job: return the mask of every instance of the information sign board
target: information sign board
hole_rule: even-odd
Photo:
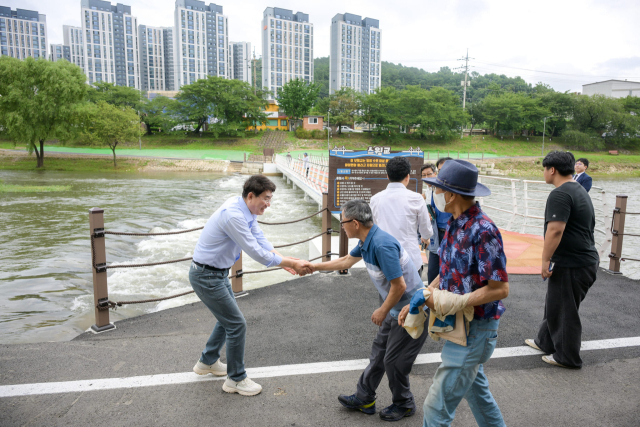
[[[411,165],[410,179],[408,189],[421,193],[422,187],[421,173],[420,169],[424,162],[424,152],[418,148],[413,148],[403,151],[391,151],[390,147],[369,146],[367,150],[359,151],[335,147],[329,153],[328,206],[332,213],[340,213],[342,205],[351,199],[362,199],[368,203],[373,195],[385,189],[389,183],[386,173],[386,163],[394,157],[407,157]]]

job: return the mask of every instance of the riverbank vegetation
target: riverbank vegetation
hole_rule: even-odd
[[[19,185],[6,184],[0,179],[0,193],[31,193],[54,192],[59,192],[70,191],[71,186],[54,185],[50,186]]]

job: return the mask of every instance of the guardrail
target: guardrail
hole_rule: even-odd
[[[626,212],[628,195],[617,195],[615,208],[614,208],[611,222],[610,231],[613,237],[611,248],[609,268],[606,272],[613,274],[621,274],[620,269],[621,261],[635,261],[640,262],[640,259],[637,259],[622,257],[623,242],[624,236],[636,237],[640,237],[639,234],[624,233],[625,225],[626,215],[640,215],[640,212]]]
[[[527,180],[488,176],[479,176],[479,181],[488,186],[493,191],[490,197],[479,198],[482,206],[495,212],[491,217],[498,226],[507,230],[516,232],[541,235],[544,228],[544,212],[548,195],[553,190],[553,186],[543,181]],[[589,194],[592,200],[596,217],[596,245],[601,258],[605,255],[612,242],[612,235],[609,225],[610,219],[609,215],[610,209],[606,199],[606,192],[602,187],[593,186]]]
[[[191,261],[192,257],[141,264],[107,265],[106,256],[106,245],[105,238],[107,234],[131,236],[150,236],[180,234],[201,230],[205,227],[200,227],[192,229],[158,233],[136,233],[109,231],[104,229],[104,210],[100,208],[91,208],[89,212],[89,217],[93,284],[95,315],[95,324],[90,327],[94,332],[101,332],[116,328],[109,320],[109,309],[125,305],[155,302],[178,297],[192,293],[193,290],[170,296],[160,298],[132,301],[110,301],[108,294],[108,280],[107,273],[108,269],[146,267],[187,261]],[[304,243],[318,237],[322,236],[322,255],[309,261],[320,259],[324,261],[329,261],[331,257],[338,254],[331,253],[331,234],[339,233],[331,229],[331,214],[328,208],[328,195],[325,191],[322,196],[323,205],[320,211],[306,217],[290,221],[275,223],[257,221],[263,225],[279,225],[297,223],[322,213],[322,232],[301,241],[275,246],[275,248],[288,247]],[[277,267],[253,271],[242,271],[242,252],[239,258],[230,269],[232,285],[232,290],[237,297],[247,293],[243,291],[243,275],[261,273],[281,269]],[[342,241],[344,232],[340,232]]]

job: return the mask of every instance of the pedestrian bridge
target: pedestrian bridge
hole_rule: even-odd
[[[509,272],[513,274],[539,274],[543,244],[544,211],[548,194],[554,188],[543,181],[481,175],[479,181],[491,189],[492,195],[478,199],[483,208],[501,230],[509,263]],[[322,208],[322,193],[329,190],[329,158],[322,156],[310,156],[308,177],[304,170],[302,159],[275,154],[275,166],[287,182],[302,190],[307,198],[314,200]],[[611,205],[603,188],[593,186],[590,192],[596,214],[596,224],[595,235],[596,243],[601,259],[607,255],[611,244]],[[310,244],[310,255],[320,255],[319,240]],[[350,248],[356,244],[355,240],[349,244]]]

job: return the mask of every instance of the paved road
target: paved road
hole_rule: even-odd
[[[0,398],[0,425],[184,425],[335,426],[384,425],[376,415],[371,417],[343,410],[336,401],[337,394],[353,392],[360,370],[260,378],[265,391],[251,399],[223,393],[220,381],[200,381],[182,384]],[[319,274],[252,291],[238,302],[247,319],[249,326],[245,361],[250,368],[319,362],[331,362],[366,358],[377,327],[369,321],[378,299],[365,271],[355,271],[347,277]],[[40,383],[190,372],[214,323],[213,319],[201,302],[119,322],[117,330],[100,335],[84,334],[69,342],[0,346],[0,385]],[[582,370],[570,371],[545,365],[538,355],[492,359],[485,365],[491,387],[509,426],[637,426],[640,411],[640,346],[583,351],[585,366]],[[640,336],[640,282],[602,273],[581,307],[585,341]],[[501,322],[498,348],[521,346],[523,339],[534,335],[542,314],[545,288],[536,276],[511,276],[511,296],[505,301],[507,311]],[[419,403],[425,399],[437,363],[415,365],[411,376],[412,388]],[[476,425],[467,405],[462,403],[453,426]],[[379,410],[392,402],[384,379],[379,389]],[[421,353],[438,353],[442,344],[427,341]],[[401,421],[399,425],[420,425],[421,407],[416,417]]]

